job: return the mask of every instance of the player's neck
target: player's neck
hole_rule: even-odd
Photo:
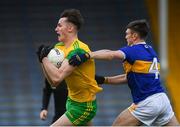
[[[146,41],[142,39],[139,39],[135,40],[133,44],[137,44],[143,42],[144,42]]]
[[[78,38],[78,36],[76,35],[68,35],[70,36],[66,39],[65,46],[67,48],[71,46],[71,45],[74,41],[74,40]]]

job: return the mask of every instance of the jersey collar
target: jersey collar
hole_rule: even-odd
[[[139,42],[137,43],[136,43],[130,46],[141,44],[146,44],[146,42]]]

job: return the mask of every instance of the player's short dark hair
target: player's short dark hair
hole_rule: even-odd
[[[133,31],[137,32],[139,34],[140,38],[145,39],[147,37],[149,30],[149,25],[145,19],[140,19],[142,20],[136,20],[129,23],[126,27],[128,30],[128,28],[132,30]]]
[[[77,30],[79,30],[84,22],[84,20],[79,10],[75,9],[68,9],[64,10],[61,14],[61,18],[66,17],[68,22],[72,23],[73,24],[77,27]]]

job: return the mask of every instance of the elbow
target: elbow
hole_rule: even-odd
[[[52,80],[52,84],[50,84],[54,87],[57,87],[60,83],[61,81],[58,77],[54,77]]]
[[[64,79],[65,78],[63,74],[64,72],[62,70],[58,73],[57,73],[53,76],[52,77],[51,81],[52,79],[52,85],[53,87],[57,87]]]
[[[128,82],[127,78],[127,74],[124,74],[124,82],[127,83]]]
[[[51,86],[53,87],[57,87],[60,83],[58,81],[52,80],[52,82]]]

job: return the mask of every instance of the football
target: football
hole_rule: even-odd
[[[62,50],[55,48],[51,49],[51,50],[48,55],[47,57],[50,62],[53,63],[58,69],[60,67],[62,62],[63,62],[64,58],[64,52]]]

